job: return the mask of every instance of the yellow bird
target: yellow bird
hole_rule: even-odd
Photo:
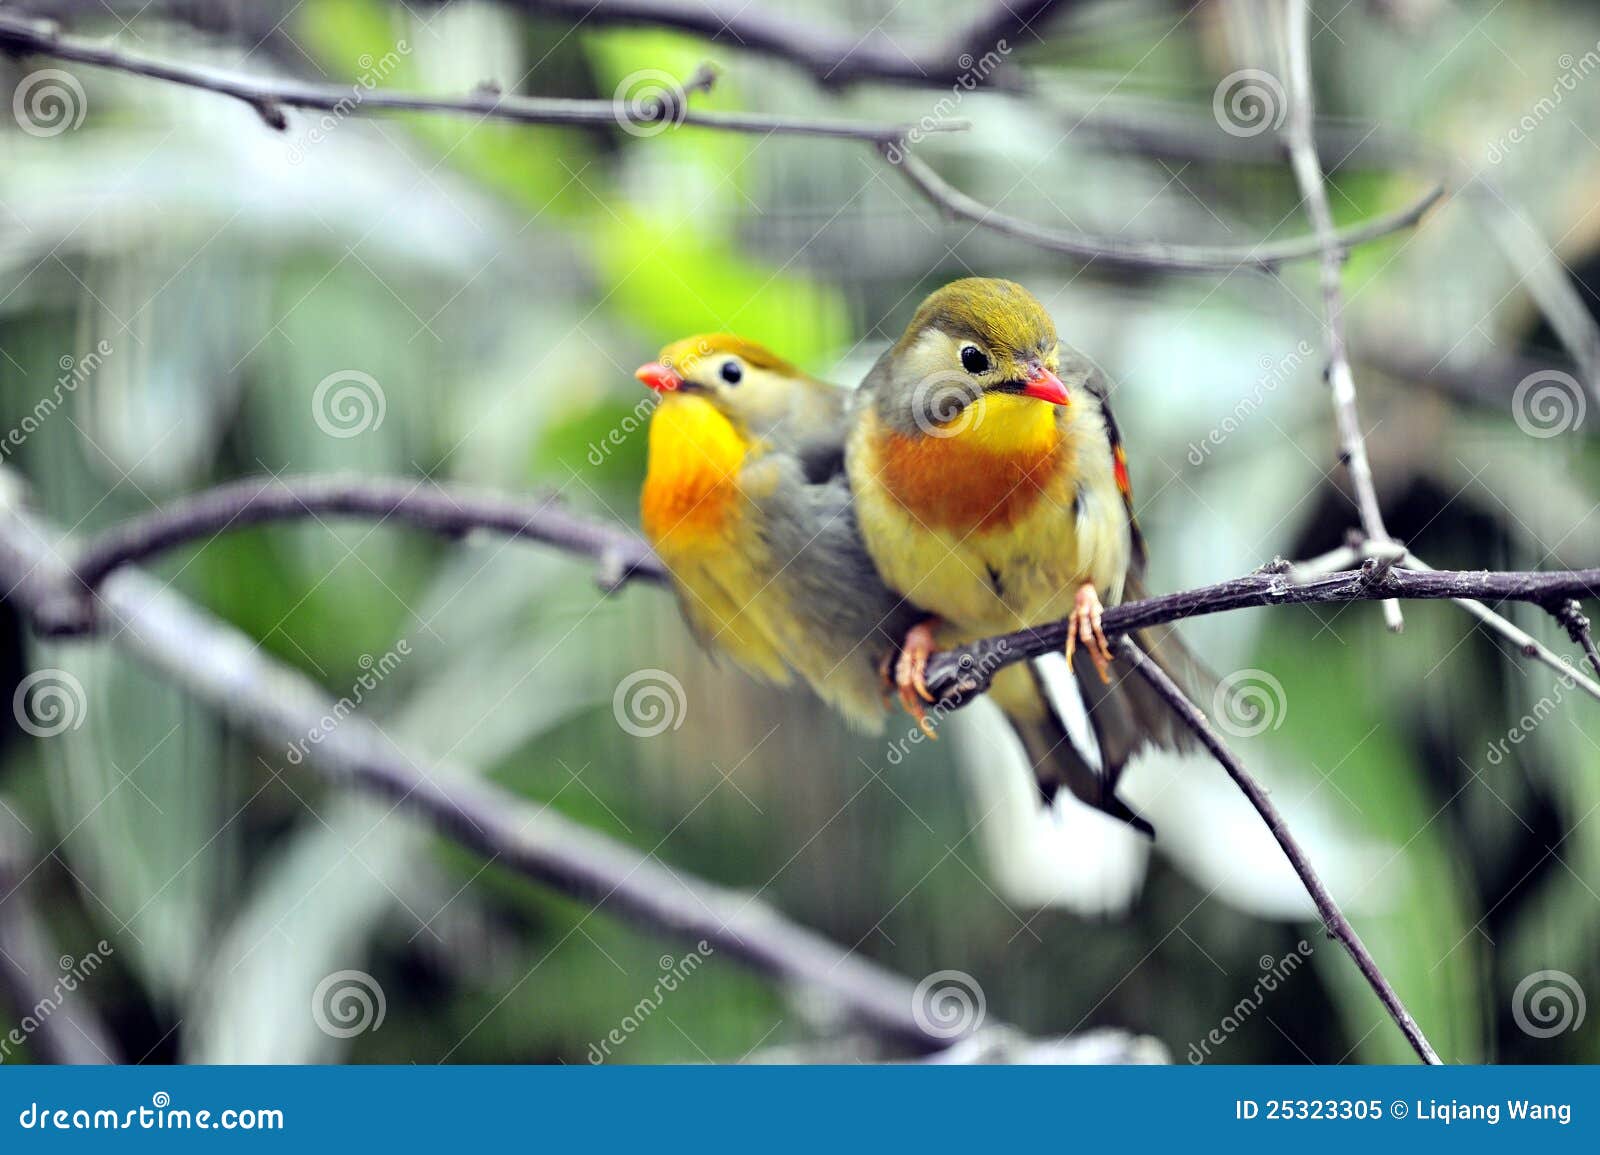
[[[763,680],[784,685],[796,674],[859,727],[876,729],[884,717],[881,668],[918,615],[883,585],[862,545],[842,468],[845,392],[808,376],[758,345],[728,334],[709,334],[675,342],[635,375],[662,396],[649,426],[647,473],[641,496],[642,528],[670,572],[686,619],[700,643]]]
[[[846,455],[865,544],[888,586],[925,609],[930,617],[909,630],[895,674],[906,708],[920,717],[928,692],[922,676],[933,648],[1073,617],[1066,653],[1082,688],[1100,750],[1101,770],[1095,771],[1072,743],[1031,662],[1009,666],[995,679],[991,692],[1021,739],[1047,805],[1064,784],[1079,798],[1149,833],[1149,825],[1114,795],[1115,783],[1129,757],[1148,741],[1170,748],[1188,746],[1188,732],[1138,676],[1111,679],[1111,652],[1100,626],[1102,607],[1138,590],[1146,553],[1135,519],[1123,448],[1099,372],[1079,356],[1062,354],[1053,320],[1035,297],[1013,282],[972,277],[942,287],[922,303],[904,334],[876,363],[859,392]],[[1139,640],[1172,673],[1176,638]],[[1099,678],[1084,678],[1085,660]]]

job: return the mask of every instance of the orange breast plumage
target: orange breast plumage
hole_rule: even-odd
[[[914,436],[879,429],[874,452],[882,483],[894,500],[927,527],[963,535],[1009,529],[1025,518],[1038,502],[1062,483],[1072,455],[1053,426],[1049,435],[1010,445],[998,445],[978,438]]]

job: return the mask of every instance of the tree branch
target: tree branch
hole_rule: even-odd
[[[289,479],[253,478],[227,484],[181,499],[166,507],[117,525],[89,539],[71,566],[79,588],[40,606],[34,620],[41,631],[55,635],[81,634],[94,628],[94,601],[88,597],[112,571],[184,544],[267,522],[326,516],[390,520],[454,538],[478,530],[540,542],[599,562],[601,585],[612,591],[632,579],[665,580],[666,571],[647,543],[626,529],[570,515],[553,498],[522,499],[419,481],[332,475]]]
[[[833,999],[864,1027],[923,1054],[956,1042],[934,1035],[919,1022],[912,983],[788,920],[757,899],[689,877],[657,860],[466,773],[396,745],[374,724],[355,714],[328,730],[329,701],[313,683],[264,654],[256,643],[134,570],[111,575],[96,595],[97,614],[111,629],[114,642],[266,744],[287,747],[318,733],[322,740],[309,746],[304,764],[327,783],[402,804],[450,839],[575,899],[603,906],[644,926],[693,942],[704,939],[716,951],[771,976],[801,984]],[[42,612],[75,581],[55,553],[55,530],[14,508],[0,510],[0,579],[9,601],[29,617]]]
[[[1267,794],[1223,742],[1203,715],[1159,666],[1129,638],[1121,638],[1116,649],[1161,696],[1225,770],[1260,815],[1313,900],[1329,934],[1342,944],[1423,1063],[1440,1065],[1439,1058],[1324,885]]]
[[[292,743],[319,728],[324,706],[310,683],[272,663],[246,641],[137,574],[116,572],[136,561],[231,528],[322,514],[387,519],[454,536],[477,528],[529,538],[616,566],[620,576],[664,577],[659,561],[632,533],[570,516],[559,508],[403,481],[315,478],[230,483],[113,528],[90,540],[71,565],[57,565],[39,530],[15,511],[0,521],[0,580],[38,628],[60,632],[64,623],[113,626],[113,635],[171,678],[267,740]],[[611,903],[642,922],[709,941],[767,972],[833,989],[866,1024],[903,1044],[927,1051],[937,1046],[910,1015],[909,984],[876,971],[808,932],[779,923],[770,912],[747,917],[747,907],[544,810],[533,811],[514,797],[394,748],[378,728],[356,716],[325,736],[315,753],[326,777],[410,805],[458,841],[579,898]],[[1324,918],[1424,1061],[1438,1060],[1265,795],[1182,692],[1125,636],[1129,631],[1240,608],[1400,598],[1522,600],[1549,608],[1600,667],[1576,598],[1600,596],[1600,569],[1560,572],[1459,572],[1396,568],[1412,559],[1393,542],[1370,542],[1360,569],[1342,569],[1364,552],[1349,546],[1297,567],[1285,564],[1216,585],[1114,606],[1104,612],[1103,627],[1141,676],[1150,681],[1229,773],[1266,822]],[[926,680],[944,708],[957,708],[985,689],[998,668],[1063,648],[1070,623],[1056,622],[933,654]]]
[[[81,988],[68,993],[50,979],[77,966],[71,956],[60,956],[49,946],[42,921],[24,889],[28,871],[23,869],[28,839],[14,825],[8,806],[0,817],[0,929],[0,991],[8,992],[19,1024],[28,1019],[37,1024],[26,1039],[34,1055],[45,1063],[80,1065],[117,1064],[119,1050]]]
[[[664,86],[655,99],[635,105],[623,100],[584,100],[514,96],[484,89],[464,97],[447,97],[283,80],[141,55],[56,31],[52,25],[0,11],[0,50],[31,52],[233,97],[254,109],[272,129],[288,128],[284,107],[336,112],[342,116],[380,111],[414,111],[461,115],[525,123],[656,127],[663,123],[741,133],[805,135],[885,142],[902,139],[914,126],[750,113],[691,112],[685,105],[688,90],[710,86],[704,69],[685,87]],[[917,132],[965,129],[965,121],[936,121],[915,126]]]
[[[285,81],[135,54],[56,31],[53,25],[0,11],[0,49],[43,54],[228,96],[248,104],[271,128],[287,129],[285,106],[351,115],[382,111],[421,111],[499,119],[522,123],[656,126],[664,123],[744,133],[807,135],[870,141],[935,206],[946,214],[1053,251],[1114,264],[1177,271],[1273,270],[1284,263],[1317,257],[1326,238],[1316,236],[1242,247],[1176,245],[1093,235],[1035,225],[998,212],[948,184],[899,142],[931,133],[967,129],[961,120],[925,120],[916,125],[742,113],[691,112],[685,107],[688,91],[711,86],[712,74],[704,69],[683,86],[635,107],[627,102],[509,96],[488,89],[463,97],[443,97]],[[1338,246],[1352,247],[1414,226],[1445,193],[1438,185],[1407,208],[1333,235]],[[1035,1],[1022,12],[991,13],[988,26],[1025,21],[1027,13],[1040,14],[1051,5]]]
[[[1337,155],[1339,168],[1417,166],[1445,184],[1477,218],[1506,257],[1571,360],[1591,396],[1600,401],[1600,324],[1589,310],[1571,272],[1530,221],[1531,214],[1479,165],[1475,166],[1434,143],[1376,124],[1340,120],[1314,124],[1314,140],[1320,156]],[[1114,146],[1159,156],[1218,162],[1275,164],[1282,160],[1282,138],[1269,135],[1238,136],[1219,131],[1215,118],[1195,115],[1180,107],[1158,115],[1110,107],[1098,99],[1087,109],[1063,111],[1073,132],[1083,128]],[[1458,358],[1456,349],[1418,353],[1391,339],[1375,346],[1369,335],[1359,359],[1384,370],[1452,388],[1470,398],[1504,406],[1513,384],[1534,372],[1560,367],[1509,357],[1496,364]],[[1567,432],[1589,434],[1582,425]]]
[[[1243,269],[1270,272],[1287,263],[1323,256],[1326,238],[1320,234],[1280,241],[1264,241],[1251,246],[1203,246],[1171,244],[1092,235],[1030,223],[986,205],[944,181],[930,166],[893,141],[879,142],[878,152],[905,175],[908,181],[942,213],[1047,250],[1107,263],[1177,272],[1231,272]],[[1444,186],[1437,185],[1406,208],[1333,235],[1333,242],[1341,248],[1353,247],[1413,227],[1444,194]]]
[[[70,565],[72,582],[48,584],[31,594],[31,618],[39,631],[54,635],[83,634],[97,629],[93,592],[117,569],[222,533],[265,523],[327,516],[389,521],[455,538],[479,530],[542,543],[599,562],[601,587],[611,591],[634,579],[665,582],[667,571],[645,541],[627,529],[568,513],[551,498],[528,499],[413,480],[315,475],[295,478],[255,478],[224,484],[106,529],[85,542]],[[1368,543],[1341,549],[1299,566],[1279,566],[1214,585],[1117,605],[1105,610],[1104,627],[1109,636],[1197,616],[1260,606],[1322,604],[1399,598],[1455,600],[1516,644],[1600,699],[1600,686],[1477,600],[1521,601],[1548,607],[1564,599],[1600,596],[1600,570],[1539,572],[1435,571],[1394,543]],[[947,708],[986,688],[993,672],[1015,662],[1059,650],[1065,643],[1067,623],[1058,622],[985,639],[932,656],[926,677]]]
[[[1576,686],[1600,701],[1600,684],[1573,667],[1569,659],[1555,653],[1503,616],[1490,609],[1481,602],[1471,598],[1453,598],[1454,602],[1478,620],[1486,628],[1500,635],[1514,645],[1526,656],[1539,661],[1565,678],[1571,678]],[[1438,572],[1422,559],[1407,551],[1402,564],[1407,568],[1429,572]]]
[[[1016,89],[1020,84],[1013,72],[1004,68],[981,76],[972,71],[972,57],[980,57],[1037,23],[1075,5],[1071,0],[994,0],[969,23],[945,41],[907,51],[883,37],[832,31],[750,3],[704,0],[688,3],[677,0],[508,0],[515,7],[534,14],[558,16],[587,25],[639,24],[670,28],[702,36],[714,42],[786,60],[808,71],[817,82],[833,89],[871,80],[908,85],[946,85],[970,73],[975,84]]]
[[[1310,0],[1293,0],[1289,7],[1287,47],[1289,60],[1290,104],[1285,130],[1285,141],[1294,173],[1321,246],[1321,279],[1324,308],[1323,327],[1327,361],[1326,376],[1331,389],[1341,449],[1340,456],[1348,471],[1366,538],[1379,543],[1390,540],[1385,527],[1356,406],[1356,388],[1344,341],[1342,271],[1347,250],[1335,230],[1313,132],[1314,112],[1310,60]],[[1404,626],[1398,601],[1386,600],[1383,607],[1389,628],[1398,633]]]
[[[1576,599],[1562,599],[1550,608],[1554,617],[1567,631],[1574,644],[1580,648],[1596,671],[1600,674],[1600,653],[1590,631],[1590,620],[1582,612],[1580,604]]]
[[[1302,581],[1283,571],[1252,574],[1196,589],[1124,603],[1105,609],[1103,627],[1109,637],[1192,617],[1253,607],[1341,603],[1390,599],[1522,601],[1542,606],[1563,598],[1600,597],[1600,569],[1550,572],[1442,571],[1385,567],[1381,559],[1369,558],[1364,568],[1309,575]],[[927,686],[950,709],[985,689],[994,673],[1012,663],[1063,650],[1071,622],[1066,619],[1043,626],[1015,631],[937,653],[931,656],[926,674]],[[1565,675],[1579,674],[1568,664],[1561,665]]]

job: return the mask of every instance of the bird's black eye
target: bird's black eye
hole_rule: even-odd
[[[961,364],[968,373],[977,374],[984,372],[990,368],[990,362],[985,353],[974,345],[969,344],[963,346],[960,351]]]
[[[729,384],[738,384],[742,378],[742,368],[738,361],[728,360],[721,365],[720,372],[721,378]]]

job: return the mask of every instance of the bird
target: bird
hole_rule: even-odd
[[[938,648],[1070,617],[1065,657],[1076,676],[1101,753],[1098,771],[1072,742],[1035,663],[1017,663],[999,670],[988,692],[1016,731],[1035,775],[1042,804],[1051,805],[1060,787],[1149,836],[1154,829],[1115,793],[1127,760],[1148,742],[1173,750],[1191,747],[1189,732],[1162,699],[1139,677],[1112,678],[1113,655],[1100,623],[1104,606],[1142,595],[1147,554],[1136,519],[1125,451],[1102,375],[1084,356],[1062,348],[1050,313],[1029,291],[1012,281],[973,277],[948,283],[923,300],[902,336],[880,356],[854,397],[845,460],[864,543],[886,585],[927,612],[905,636],[893,675],[905,708],[919,718],[930,695],[924,677],[928,656]],[[1181,685],[1194,683],[1199,667],[1172,634],[1134,638]]]
[[[668,571],[685,619],[700,644],[766,682],[787,686],[796,675],[859,729],[878,731],[886,715],[883,671],[905,633],[922,613],[887,590],[862,543],[842,462],[847,392],[806,374],[761,346],[728,333],[710,333],[673,342],[634,375],[660,396],[649,423],[646,475],[641,492],[641,527]]]

